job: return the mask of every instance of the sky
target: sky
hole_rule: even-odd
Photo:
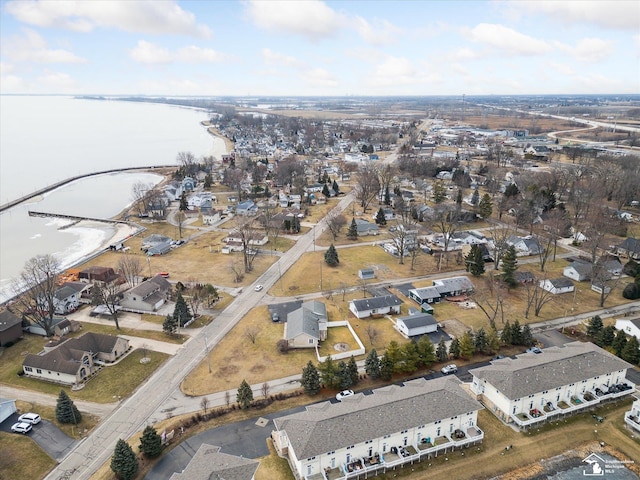
[[[394,1],[248,0],[244,1],[86,0],[0,0],[0,94],[79,94],[193,96],[326,96],[575,94],[640,93],[640,0],[607,1],[499,1]]]

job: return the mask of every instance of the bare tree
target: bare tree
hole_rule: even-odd
[[[277,251],[277,243],[280,233],[282,229],[282,221],[277,221],[276,218],[278,218],[276,209],[271,207],[267,202],[260,217],[262,226],[265,230],[266,234],[273,245],[273,249]]]
[[[348,289],[348,285],[344,282],[340,282],[339,285],[339,291],[342,295],[342,301],[346,301],[345,300],[346,293]]]
[[[395,175],[395,168],[390,164],[386,164],[380,167],[378,171],[380,187],[379,192],[380,192],[379,203],[383,203],[384,197],[384,192],[391,187],[391,183]]]
[[[209,404],[209,400],[208,397],[204,396],[201,400],[200,405],[203,410],[205,415],[206,415]]]
[[[555,298],[551,292],[540,287],[538,279],[536,279],[531,283],[525,283],[525,288],[527,296],[525,311],[525,317],[527,319],[532,307],[534,310],[534,316],[539,316],[542,309],[545,305]]]
[[[487,318],[491,326],[495,329],[495,321],[499,316],[504,326],[505,320],[504,318],[505,314],[504,308],[505,300],[505,294],[502,283],[498,281],[494,275],[490,274],[485,278],[485,283],[484,287],[475,289],[472,298]]]
[[[99,283],[95,282],[93,286],[91,294],[95,305],[104,305],[109,313],[110,317],[114,320],[116,328],[120,329],[119,324],[118,313],[120,309],[121,290],[121,286],[115,282],[105,283]]]
[[[138,257],[129,253],[125,253],[118,259],[117,268],[118,272],[122,274],[125,280],[130,287],[136,286],[139,282],[141,273],[143,268],[142,263]]]
[[[194,176],[197,172],[198,164],[196,158],[194,154],[190,152],[179,152],[176,159],[183,171],[184,176]]]
[[[259,234],[257,227],[257,223],[254,217],[243,217],[237,216],[235,219],[235,226],[233,232],[240,240],[243,248],[242,250],[245,274],[253,271],[253,262],[258,251],[253,246],[253,242]]]
[[[231,402],[231,395],[229,391],[225,391],[224,398],[226,407],[228,408],[230,406]]]
[[[356,184],[355,189],[356,198],[365,213],[373,199],[375,199],[380,189],[380,185],[378,172],[374,164],[366,163],[360,167]]]
[[[266,382],[264,382],[261,387],[261,392],[264,398],[267,399],[269,394],[270,388],[269,384]]]
[[[367,296],[367,287],[368,283],[366,278],[362,278],[358,280],[359,283],[363,293],[363,298],[366,298]]]
[[[243,335],[246,338],[253,344],[255,344],[259,333],[260,333],[260,329],[255,326],[251,326],[246,328]]]
[[[342,214],[335,210],[331,210],[325,217],[327,226],[329,230],[332,235],[334,241],[336,240],[340,232],[344,227],[347,223],[346,218]]]
[[[540,269],[541,273],[545,271],[546,263],[551,253],[553,241],[553,237],[551,236],[544,237],[537,235],[532,238],[537,242],[538,248],[538,257]]]
[[[47,254],[35,256],[26,262],[20,275],[13,285],[13,291],[17,298],[11,309],[20,316],[36,324],[44,329],[47,336],[51,336],[53,332],[53,318],[55,313],[56,301],[55,294],[57,290],[56,280],[61,270],[58,260],[52,255]]]
[[[242,267],[242,266],[239,262],[235,260],[231,260],[228,264],[228,266],[229,270],[233,273],[234,277],[234,283],[240,283],[244,277],[244,273]]]
[[[380,333],[378,329],[371,323],[368,323],[368,324],[365,331],[368,337],[370,343],[373,347],[375,343],[378,338]]]
[[[177,211],[174,217],[176,224],[178,228],[179,237],[180,239],[182,238],[182,234],[183,228],[186,222],[187,218],[186,214],[182,211],[181,210]]]
[[[494,246],[494,269],[499,269],[500,263],[504,254],[509,247],[508,240],[515,232],[509,225],[494,223],[491,228],[491,234]]]
[[[132,187],[132,196],[131,198],[133,206],[135,207],[139,214],[147,212],[148,197],[154,186],[152,183],[146,183],[141,181],[137,181]]]
[[[183,292],[183,296],[189,306],[194,318],[198,317],[200,309],[205,299],[205,294],[203,286],[197,282],[195,278],[192,277],[187,279],[185,283],[185,291]]]
[[[451,240],[453,235],[458,230],[460,217],[454,205],[445,205],[440,207],[436,210],[432,219],[433,228],[441,234],[442,234],[444,247],[443,252],[440,256],[438,262],[438,270],[441,271],[443,256],[447,257]]]

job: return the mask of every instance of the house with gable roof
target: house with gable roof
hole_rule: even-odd
[[[637,317],[617,319],[615,325],[615,329],[623,331],[627,335],[633,336],[640,340],[640,316]]]
[[[627,411],[624,418],[627,425],[638,433],[640,433],[640,399],[636,399],[632,405],[631,410]]]
[[[627,238],[618,245],[617,245],[615,249],[617,254],[636,260],[640,260],[640,239],[632,238]]]
[[[592,271],[592,266],[590,263],[577,260],[569,265],[563,269],[563,275],[573,280],[580,282],[585,281],[590,279]]]
[[[529,353],[518,355],[515,359],[507,358],[494,361],[488,366],[469,370],[473,377],[471,389],[489,410],[502,420],[525,428],[538,423],[545,422],[558,415],[571,413],[596,406],[603,401],[627,395],[634,391],[635,386],[626,379],[626,371],[633,366],[590,342],[572,342],[560,347],[552,347],[543,349],[541,354]],[[612,386],[626,384],[625,388],[612,388]]]
[[[349,301],[349,310],[359,319],[375,316],[382,316],[388,314],[400,314],[400,307],[403,303],[396,295],[383,295],[385,296],[380,296],[354,300]]]
[[[317,346],[319,342],[325,340],[327,335],[327,324],[328,318],[325,304],[319,301],[311,300],[302,304],[301,307],[291,312],[287,315],[287,319],[284,330],[284,338],[288,343],[290,348],[313,348]]]
[[[555,279],[544,279],[539,282],[539,287],[555,295],[558,294],[569,293],[574,291],[575,287],[572,281],[568,278],[557,278]]]
[[[223,453],[219,447],[206,444],[202,444],[182,472],[172,474],[169,480],[254,480],[255,473],[259,465],[259,461],[239,456]]]
[[[122,337],[91,332],[87,332],[81,336],[52,343],[45,347],[44,351],[39,354],[28,354],[23,361],[23,372],[28,376],[61,384],[71,385],[80,383],[95,373],[106,363],[114,362],[129,351],[129,340]]]
[[[432,314],[426,313],[417,313],[412,315],[397,318],[396,321],[395,328],[403,335],[408,338],[414,337],[436,332],[438,328],[438,323],[435,319]]]
[[[434,279],[433,284],[442,297],[446,297],[464,295],[473,293],[474,289],[474,285],[468,277],[464,276],[454,277],[435,280]]]
[[[11,344],[23,336],[22,326],[22,320],[18,316],[7,310],[3,310],[0,314],[0,347]]]
[[[324,402],[307,406],[304,411],[274,419],[275,429],[271,435],[277,452],[288,459],[296,478],[306,479],[317,478],[343,479],[366,475],[416,461],[452,448],[475,444],[482,441],[485,433],[477,426],[477,413],[483,406],[465,392],[459,379],[453,376],[426,380],[422,378],[373,390],[371,395],[358,394],[348,397],[337,403]],[[414,453],[410,453],[407,447],[413,447]]]
[[[128,309],[138,311],[157,311],[167,300],[171,290],[171,285],[166,279],[159,275],[157,275],[124,292],[123,298],[120,302],[120,306],[124,309]]]

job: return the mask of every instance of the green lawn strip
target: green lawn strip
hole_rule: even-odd
[[[114,326],[90,323],[82,323],[83,328],[80,334],[87,331],[98,333],[114,335],[124,335],[145,338],[175,344],[182,344],[189,337],[182,335],[176,335],[170,336],[161,331],[132,329],[130,328],[122,328],[118,329]]]

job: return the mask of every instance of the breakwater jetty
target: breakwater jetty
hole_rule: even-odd
[[[158,166],[136,167],[131,167],[112,169],[79,175],[71,177],[48,186],[14,200],[6,203],[0,206],[0,213],[6,210],[16,206],[22,203],[54,190],[62,186],[77,180],[94,176],[112,173],[126,172],[141,171],[139,172],[152,171],[156,169],[169,168],[176,168],[176,165],[156,165]]]
[[[81,221],[89,221],[106,223],[117,224],[125,224],[129,225],[131,222],[123,220],[108,219],[79,216],[63,214],[45,212],[33,211],[28,211],[29,216],[36,217],[47,217],[60,218],[73,221],[77,223]]]

